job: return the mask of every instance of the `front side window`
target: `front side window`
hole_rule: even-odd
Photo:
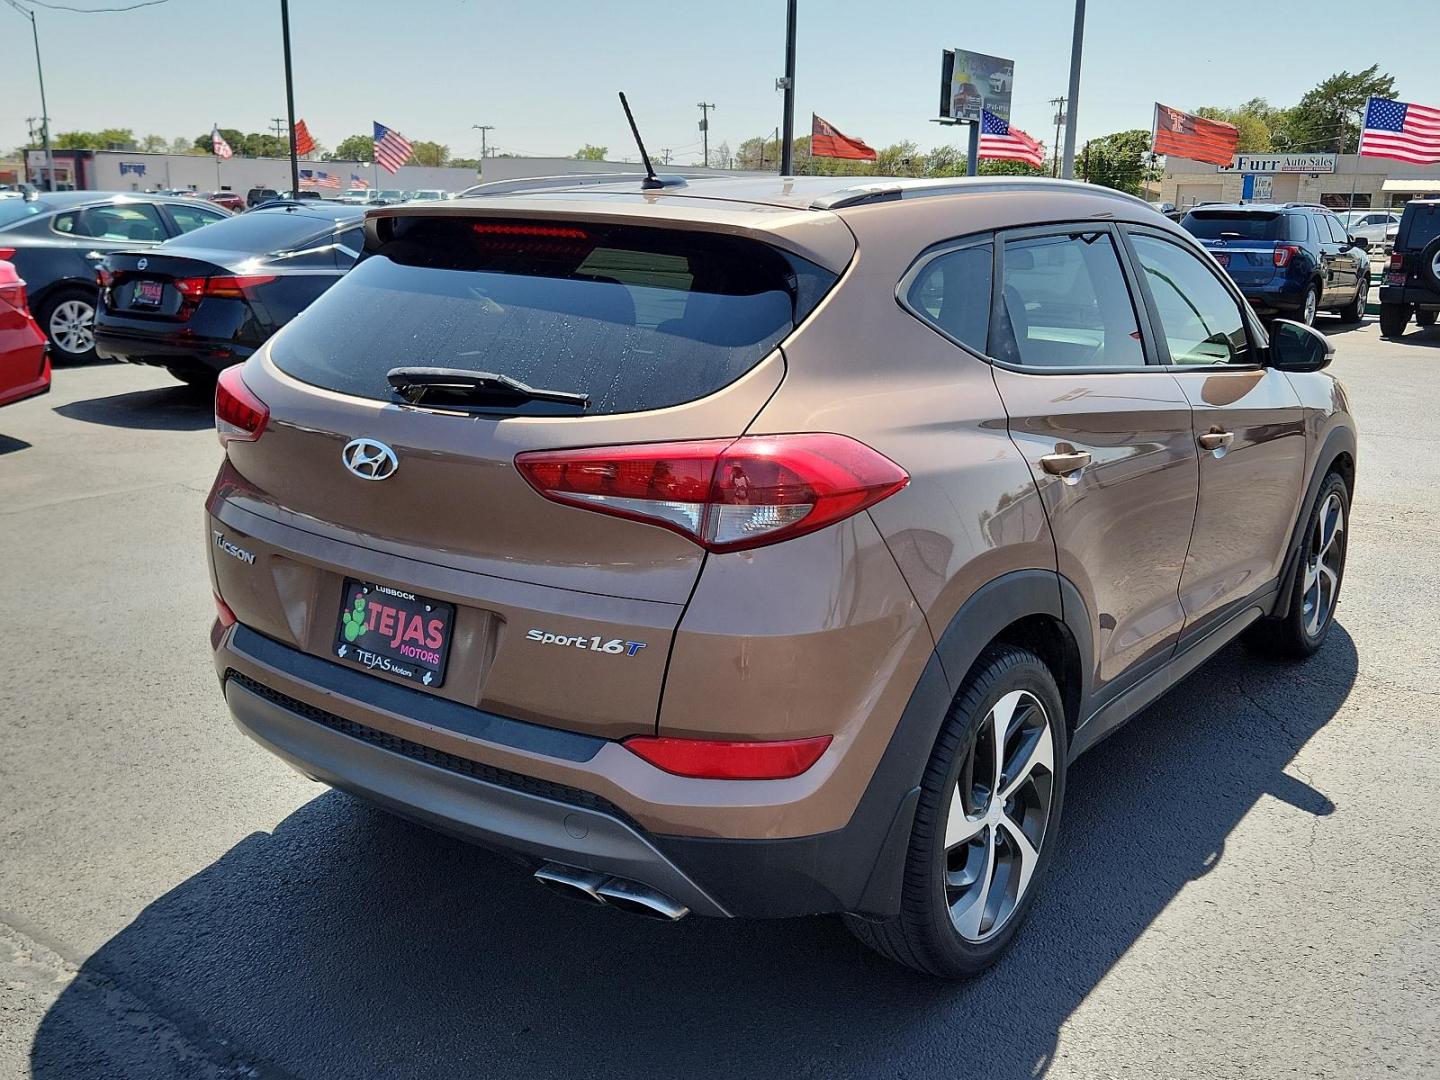
[[[74,217],[70,233],[97,239],[139,242],[160,242],[167,239],[167,233],[155,208],[151,204],[138,203],[93,207],[82,210]]]
[[[1146,363],[1134,306],[1109,231],[1079,231],[1005,241],[1003,265],[1003,309],[1010,333],[992,347],[997,358],[1026,366],[1062,368],[1141,367]]]
[[[986,352],[992,293],[993,250],[990,243],[944,252],[925,264],[911,282],[905,293],[905,304],[909,310],[956,340],[981,353]]]
[[[1160,317],[1160,331],[1166,342],[1173,364],[1184,365],[1242,364],[1252,362],[1251,347],[1240,308],[1232,296],[1197,256],[1174,243],[1143,235],[1133,235],[1132,242]]]

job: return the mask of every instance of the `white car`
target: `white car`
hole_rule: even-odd
[[[1339,215],[1350,235],[1363,237],[1369,241],[1371,249],[1375,251],[1388,250],[1393,247],[1398,231],[1401,212],[1381,209],[1339,211]]]

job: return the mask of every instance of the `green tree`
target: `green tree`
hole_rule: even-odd
[[[76,131],[59,133],[52,142],[55,149],[100,149],[135,150],[136,140],[132,129],[103,129],[95,132]]]
[[[355,134],[342,140],[328,156],[333,160],[360,161],[373,161],[374,144],[372,135]]]
[[[587,143],[574,153],[573,158],[577,160],[602,161],[606,159],[608,147],[592,145]]]
[[[170,141],[168,148],[168,153],[176,155],[192,155],[200,153],[192,141],[183,137],[177,137]]]
[[[410,163],[421,166],[434,167],[443,166],[449,161],[450,147],[431,141],[418,140],[412,143],[412,156]]]
[[[139,140],[138,149],[143,152],[150,153],[165,153],[168,143],[164,137],[150,133]]]
[[[1286,112],[1283,122],[1273,134],[1273,148],[1278,151],[1299,152],[1330,152],[1353,153],[1357,151],[1361,122],[1360,112],[1370,96],[1394,97],[1394,77],[1372,66],[1358,73],[1341,72],[1326,79],[1304,95],[1296,106]]]
[[[967,167],[967,155],[955,146],[946,144],[934,147],[925,157],[925,175],[932,177],[953,177],[966,175]]]
[[[245,151],[245,144],[246,136],[237,129],[228,129],[219,129],[220,134],[230,146],[236,156],[250,156]],[[208,154],[213,152],[213,144],[211,132],[207,132],[196,137],[192,143],[195,150],[200,153]]]
[[[1133,129],[1090,140],[1086,145],[1080,161],[1088,181],[1139,196],[1146,178],[1154,178],[1151,150],[1152,132],[1144,129]]]
[[[780,155],[780,143],[776,138],[752,137],[741,142],[736,150],[736,168],[745,170],[778,171]]]
[[[1048,176],[1050,172],[1049,168],[1044,166],[1033,166],[1025,162],[1010,160],[982,160],[979,165],[977,171],[979,175],[1038,176]]]

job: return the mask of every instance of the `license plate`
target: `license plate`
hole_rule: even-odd
[[[332,650],[335,657],[374,672],[381,672],[431,688],[442,686],[455,614],[454,605],[381,585],[346,579]]]
[[[1219,252],[1221,253],[1215,253],[1215,257],[1218,263],[1223,267],[1228,267],[1231,258],[1229,253]]]
[[[1403,286],[1406,282],[1406,274],[1403,272],[1392,272],[1387,274],[1387,283],[1391,285]]]
[[[163,284],[156,281],[139,281],[135,283],[132,300],[133,306],[158,307],[163,300]]]

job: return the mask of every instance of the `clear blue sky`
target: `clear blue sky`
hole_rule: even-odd
[[[379,120],[413,138],[446,142],[456,156],[479,156],[478,123],[493,124],[492,146],[519,153],[568,155],[585,142],[607,145],[615,158],[633,151],[614,91],[626,89],[652,153],[669,146],[680,163],[699,162],[698,101],[713,101],[711,147],[771,131],[780,121],[781,100],[772,83],[783,67],[783,0],[291,0],[297,110],[327,147]],[[1401,98],[1440,105],[1440,3],[1402,3],[1371,23],[1357,19],[1354,3],[1313,0],[1295,8],[1302,32],[1281,32],[1278,8],[1256,21],[1254,0],[1214,0],[1203,5],[1090,0],[1079,121],[1081,138],[1149,124],[1154,99],[1181,107],[1236,103],[1257,94],[1286,105],[1327,74],[1377,63],[1394,75]],[[1015,58],[1015,123],[1049,144],[1054,135],[1047,100],[1065,92],[1073,7],[1070,0],[888,0],[800,0],[796,134],[807,133],[811,110],[876,146],[912,138],[925,149],[956,134],[927,121],[937,108],[939,50],[957,46]],[[194,137],[212,124],[258,131],[285,111],[278,0],[172,0],[125,14],[77,14],[37,9],[53,131],[130,126],[136,133]],[[25,118],[40,112],[29,29],[24,18],[0,3],[0,148],[24,143]],[[82,7],[117,6],[134,0],[54,0]]]

